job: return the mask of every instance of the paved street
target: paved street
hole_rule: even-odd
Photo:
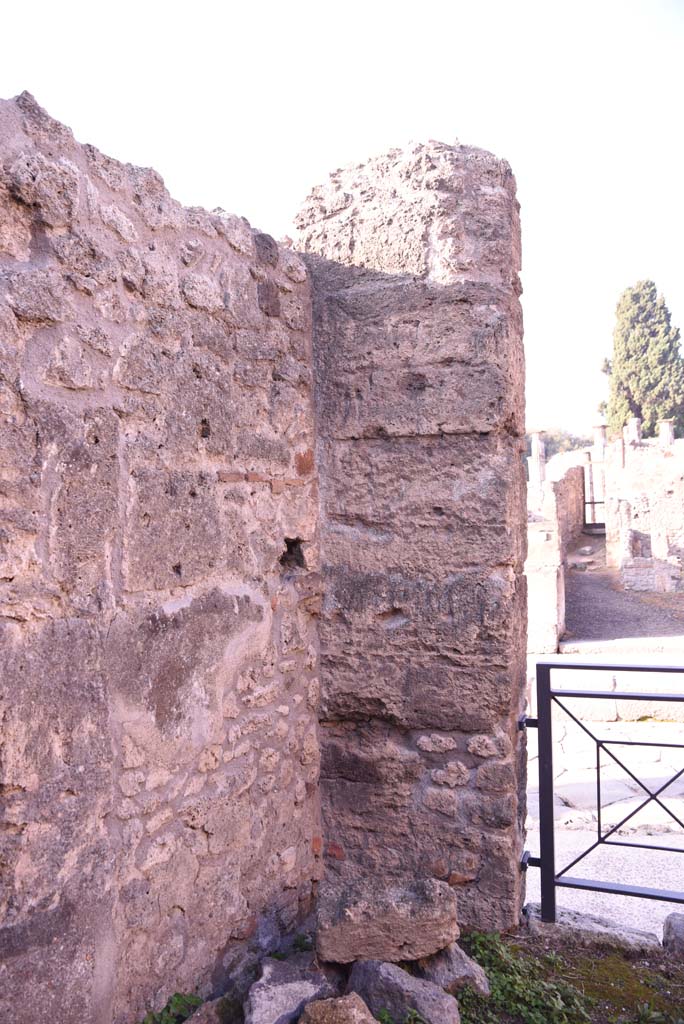
[[[658,803],[651,801],[641,808],[648,795],[629,773],[636,776],[652,792],[663,786],[684,767],[684,751],[655,745],[684,742],[684,726],[678,722],[649,720],[643,721],[586,721],[586,727],[600,740],[609,741],[601,754],[601,830],[603,836],[634,811],[638,811],[618,828],[612,839],[622,842],[665,845],[683,850],[682,854],[603,845],[571,869],[571,875],[672,890],[684,890],[684,829],[669,812],[684,823],[684,775],[665,787]],[[596,841],[598,826],[595,741],[561,711],[554,719],[554,761],[556,844],[556,869],[560,870]],[[605,916],[627,926],[655,932],[660,938],[664,918],[673,910],[684,912],[682,905],[568,889],[557,890],[558,905],[574,910]],[[536,730],[528,730],[528,848],[534,855],[539,853],[538,759]],[[528,872],[528,901],[539,901],[539,870],[532,868]],[[620,741],[630,739],[653,746],[622,746]],[[575,686],[575,680],[563,675],[566,686]],[[609,755],[609,749],[623,762],[624,768]],[[590,702],[596,706],[605,707],[605,701]],[[590,701],[575,701],[585,707]]]

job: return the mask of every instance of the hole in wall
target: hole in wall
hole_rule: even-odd
[[[388,629],[393,629],[398,628],[408,623],[409,619],[401,608],[394,606],[390,609],[378,614],[377,618],[382,624],[383,628]]]
[[[208,419],[202,418],[200,425],[200,437],[205,439],[210,437],[211,433],[210,425]]]
[[[285,538],[286,549],[281,556],[279,560],[281,565],[285,568],[306,568],[306,564],[302,544],[302,538]]]
[[[172,570],[176,575],[180,577],[182,573],[182,568],[180,563],[178,563],[172,566]]]

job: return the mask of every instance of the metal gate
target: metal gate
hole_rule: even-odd
[[[684,891],[673,891],[605,882],[595,879],[572,876],[567,873],[597,847],[618,846],[684,854],[684,849],[626,841],[616,838],[619,829],[649,803],[655,801],[684,829],[684,822],[659,798],[663,792],[684,774],[684,753],[681,768],[663,785],[653,791],[628,768],[613,749],[625,746],[652,746],[684,750],[684,743],[658,743],[627,740],[612,740],[599,737],[564,704],[569,698],[669,702],[684,702],[684,694],[557,689],[551,686],[551,671],[580,670],[651,673],[684,673],[683,666],[597,664],[589,661],[565,659],[537,662],[537,718],[523,717],[520,728],[537,728],[539,744],[539,805],[540,857],[535,857],[526,852],[522,864],[523,870],[530,866],[539,867],[541,872],[541,920],[552,922],[556,920],[556,888],[561,887],[597,891],[684,904]],[[553,741],[552,709],[559,708],[590,736],[596,745],[597,832],[595,841],[557,873],[555,865]],[[601,819],[601,755],[602,751],[621,767],[645,793],[644,801],[615,825],[604,832]]]

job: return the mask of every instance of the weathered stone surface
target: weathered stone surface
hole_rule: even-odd
[[[481,996],[489,996],[490,990],[486,975],[482,967],[468,956],[456,943],[452,944],[430,957],[419,960],[415,967],[420,977],[435,984],[454,996],[465,987],[469,987]]]
[[[553,934],[585,946],[614,949],[646,954],[661,949],[661,944],[656,934],[626,928],[610,920],[561,908],[557,909],[557,919],[555,923],[542,922],[540,906],[536,904],[528,904],[525,908],[525,918],[528,928],[533,935]]]
[[[269,242],[268,277],[282,308],[261,309],[256,282],[261,273],[254,233],[244,220],[184,209],[169,196],[155,172],[125,166],[79,144],[25,95],[0,105],[0,526],[0,701],[4,709],[2,787],[7,824],[2,837],[0,1011],[20,1024],[95,1021],[136,1024],[150,1008],[159,1009],[174,991],[215,991],[245,972],[311,909],[314,879],[319,875],[316,710],[308,696],[316,680],[317,543],[313,424],[309,279],[294,255]],[[298,538],[306,557],[294,568],[280,564],[287,538]]]
[[[230,1012],[233,1008],[231,1002],[222,997],[218,999],[209,1001],[201,1005],[192,1015],[193,1024],[229,1024],[234,1018],[232,1013]]]
[[[663,946],[667,951],[680,958],[684,958],[684,914],[675,912],[668,915],[664,922],[663,935]]]
[[[301,219],[303,259],[236,217],[180,207],[154,171],[124,165],[84,146],[25,94],[0,106],[0,629],[4,747],[1,783],[8,813],[3,839],[0,1012],[20,1024],[98,1020],[133,1024],[177,990],[230,991],[309,912],[325,849],[333,880],[431,878],[458,890],[462,918],[481,927],[507,927],[518,919],[521,738],[516,728],[524,679],[522,408],[522,366],[517,205],[508,165],[480,151],[436,144],[395,152],[335,177],[330,188],[315,191]],[[317,715],[324,731],[325,840],[319,817]],[[324,565],[319,553],[319,518],[324,526]],[[320,429],[314,437],[313,385]]]
[[[342,886],[334,882],[325,882],[320,886],[316,942],[318,954],[322,960],[343,963],[364,959],[382,959],[396,962],[417,959],[431,954],[454,941],[459,936],[456,896],[449,886],[436,880],[416,881],[408,880],[402,885],[396,884],[384,886],[376,879],[372,882]]]
[[[300,1019],[301,1024],[373,1024],[375,1019],[361,997],[355,991],[336,999],[319,1000],[307,1004]]]
[[[510,928],[518,922],[522,889],[517,863],[522,841],[521,738],[516,728],[525,686],[525,589],[521,571],[525,553],[525,486],[521,452],[523,425],[522,324],[518,299],[519,229],[514,180],[506,163],[467,147],[431,143],[398,150],[332,174],[327,184],[313,190],[298,218],[299,242],[311,273],[314,299],[314,356],[318,425],[316,457],[321,485],[321,526],[324,590],[320,627],[321,652],[322,792],[329,869],[343,881],[363,877],[385,881],[410,873],[441,878],[458,887],[461,920],[481,928]],[[479,773],[478,756],[466,749],[468,733],[497,738],[496,766]],[[446,746],[425,748],[421,735],[439,735]]]
[[[287,1024],[298,1019],[305,1005],[313,1000],[324,1000],[339,995],[335,987],[324,973],[313,966],[311,956],[301,955],[282,961],[267,959],[263,961],[261,978],[250,988],[245,1008],[245,1024]]]
[[[414,1010],[429,1024],[459,1024],[460,1016],[456,999],[431,982],[413,976],[394,964],[373,960],[366,960],[355,963],[348,982],[348,991],[357,992],[363,999],[375,1017],[383,1010],[387,1010],[395,1021],[403,1021],[409,1011]]]

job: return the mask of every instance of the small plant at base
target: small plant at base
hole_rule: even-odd
[[[182,1024],[189,1019],[194,1012],[204,1002],[201,998],[193,994],[175,993],[169,1000],[164,1008],[157,1013],[150,1011],[143,1020],[142,1024]]]
[[[313,944],[311,938],[308,936],[300,933],[296,935],[293,941],[293,950],[296,952],[308,952],[313,950]]]
[[[645,1003],[637,1007],[637,1015],[632,1024],[684,1024],[684,1022],[680,1016],[676,1018],[655,1009],[650,1005]]]
[[[426,1022],[417,1010],[411,1008],[407,1013],[402,1024],[426,1024]],[[380,1024],[395,1024],[395,1021],[387,1009],[383,1008],[378,1013],[376,1019]]]
[[[544,976],[549,967],[557,967],[558,963],[544,964],[517,956],[496,934],[473,933],[463,939],[464,949],[485,969],[492,992],[488,1001],[466,987],[459,996],[462,1024],[497,1024],[502,1018],[522,1024],[584,1024],[590,1020],[588,1013],[589,1002],[576,988],[560,980],[549,980]]]

